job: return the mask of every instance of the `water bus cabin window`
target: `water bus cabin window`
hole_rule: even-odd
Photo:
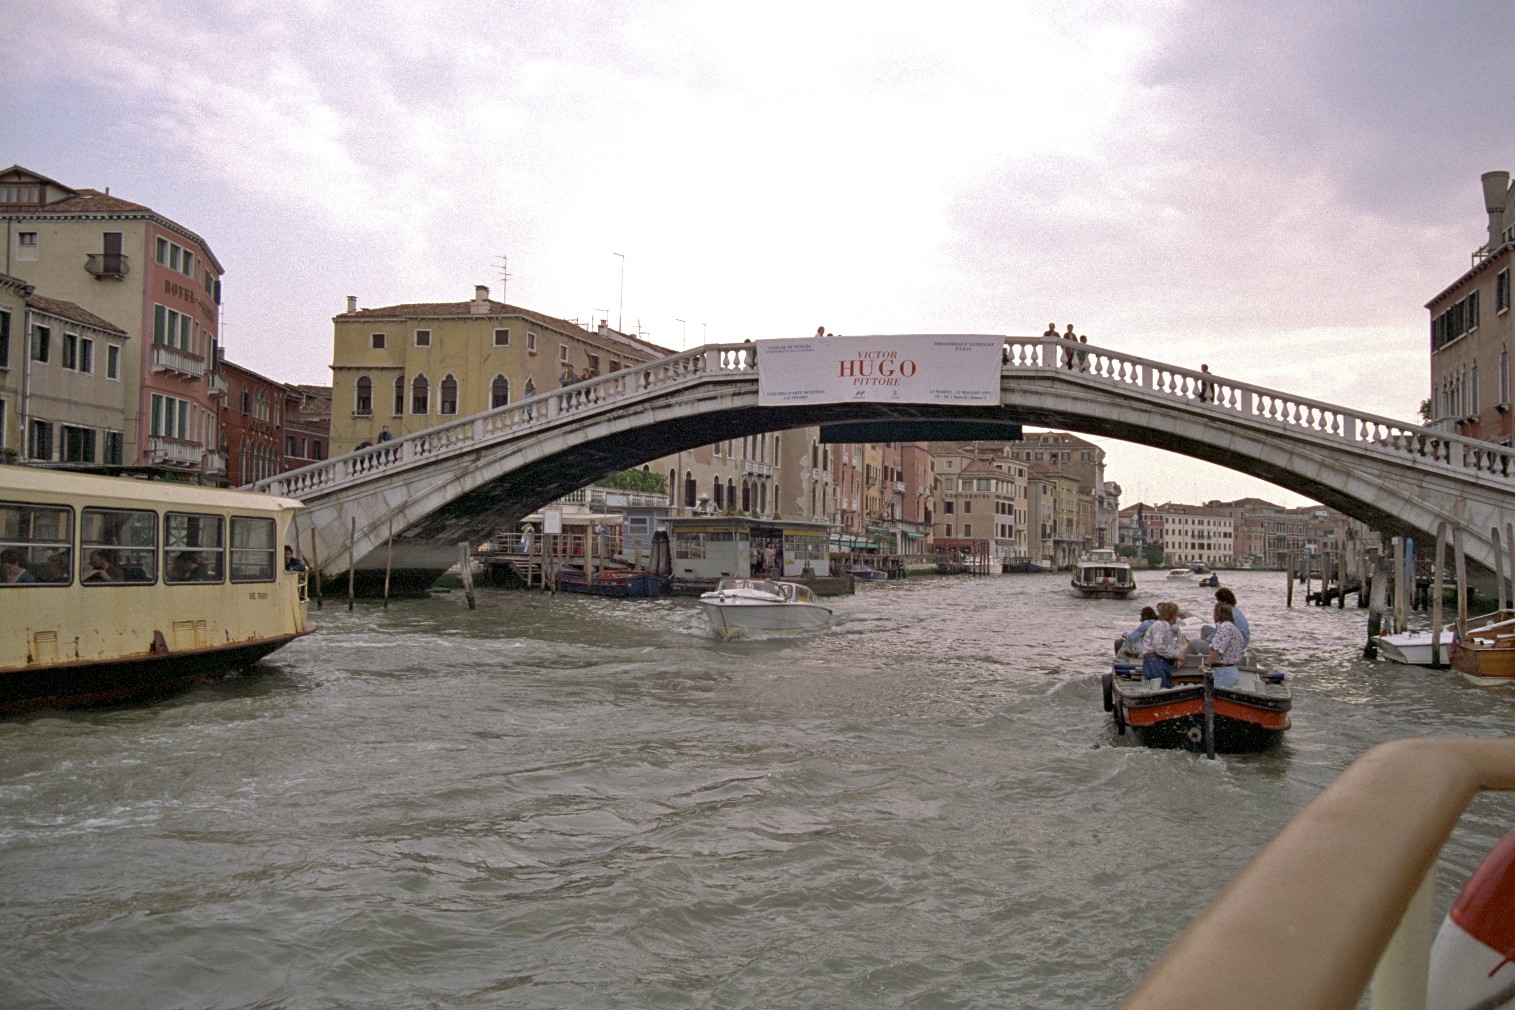
[[[165,556],[164,582],[170,584],[223,581],[224,518],[218,515],[202,514],[168,513],[164,518],[164,533],[163,540]]]
[[[230,522],[231,543],[230,554],[230,575],[233,583],[274,581],[276,571],[276,532],[274,519],[232,516]]]
[[[157,515],[154,511],[99,508],[84,508],[80,520],[81,582],[90,585],[108,585],[114,583],[153,583],[156,579],[157,531]]]
[[[0,587],[71,583],[73,517],[72,510],[66,507],[43,506],[0,502]]]

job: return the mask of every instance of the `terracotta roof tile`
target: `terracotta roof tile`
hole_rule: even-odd
[[[96,329],[125,337],[127,332],[114,324],[88,311],[73,303],[33,294],[26,298],[26,304],[33,309],[61,318],[70,320]]]

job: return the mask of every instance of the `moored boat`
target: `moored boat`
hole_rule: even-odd
[[[556,575],[557,588],[564,591],[616,597],[655,597],[661,595],[664,589],[664,581],[656,575],[643,569],[629,568],[602,568],[588,573],[582,565],[569,565],[560,569]]]
[[[862,581],[888,580],[888,574],[865,563],[858,563],[850,566],[847,571],[854,579]]]
[[[163,692],[248,666],[306,632],[305,572],[287,570],[280,551],[300,502],[273,496],[169,482],[77,474],[19,466],[0,466],[0,627],[0,712],[46,707],[77,707]]]
[[[1130,564],[1110,549],[1096,549],[1085,553],[1078,562],[1071,580],[1072,589],[1084,598],[1122,599],[1134,592],[1137,587]]]
[[[1432,630],[1408,631],[1376,636],[1373,640],[1378,649],[1380,657],[1399,664],[1432,667]],[[1486,637],[1491,633],[1515,631],[1515,614],[1505,611],[1496,611],[1468,619],[1467,630],[1468,634]],[[1440,634],[1441,666],[1449,665],[1454,640],[1457,636],[1457,624],[1453,622],[1445,625]]]
[[[701,594],[700,602],[712,629],[720,637],[738,637],[750,632],[777,633],[821,630],[830,625],[832,610],[820,604],[810,588],[799,583],[750,578],[722,578],[714,591]]]
[[[1214,752],[1228,754],[1256,753],[1274,746],[1291,724],[1292,695],[1283,674],[1248,666],[1239,667],[1239,682],[1231,687],[1207,687],[1203,673],[1193,668],[1175,670],[1172,688],[1162,688],[1160,679],[1143,680],[1140,662],[1127,662],[1118,657],[1110,672],[1103,676],[1104,706],[1113,716],[1119,734],[1129,733],[1139,742],[1148,746],[1206,752],[1207,691],[1213,714]]]
[[[1451,651],[1450,665],[1472,683],[1485,686],[1515,684],[1515,622],[1507,612],[1495,612],[1506,619],[1466,629],[1466,634],[1455,641]]]

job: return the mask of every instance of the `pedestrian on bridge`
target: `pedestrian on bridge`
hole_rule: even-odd
[[[1202,364],[1200,370],[1205,377],[1200,380],[1198,384],[1198,398],[1200,402],[1210,402],[1213,398],[1213,382],[1208,378],[1209,374],[1209,369],[1207,364]]]

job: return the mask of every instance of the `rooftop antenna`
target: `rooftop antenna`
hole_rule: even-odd
[[[497,265],[500,271],[499,275],[501,280],[501,303],[508,303],[507,292],[508,281],[512,275],[508,273],[508,257],[504,254],[499,254]]]

